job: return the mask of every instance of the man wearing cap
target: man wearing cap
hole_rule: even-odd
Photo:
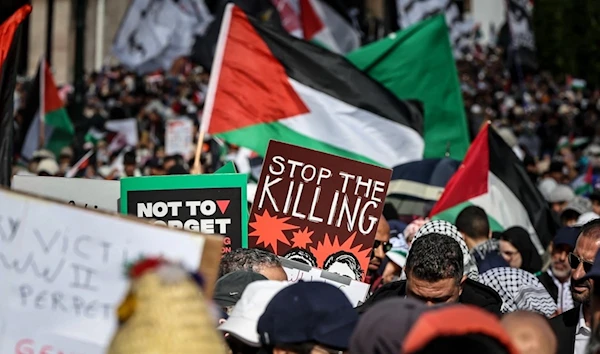
[[[551,205],[551,207],[559,216],[567,206],[575,197],[573,190],[569,186],[565,185],[559,184],[551,191],[547,199],[547,200]]]
[[[269,303],[259,321],[257,328],[263,352],[270,354],[326,354],[337,353],[341,354],[349,348],[350,339],[358,321],[358,315],[347,298],[341,290],[329,284],[320,282],[300,282],[289,286],[278,292]]]
[[[578,219],[581,215],[592,211],[592,204],[590,200],[581,196],[577,196],[572,199],[562,211],[560,215],[560,220],[562,225],[572,227],[576,225]]]
[[[600,248],[600,218],[590,222],[583,226],[579,234],[574,251],[569,254],[569,261],[571,268],[571,291],[573,300],[582,304],[550,320],[551,325],[557,336],[559,346],[558,354],[584,354],[586,346],[591,334],[591,319],[592,315],[591,304],[591,293],[594,281],[587,276],[591,271],[594,264],[595,256]]]
[[[558,230],[557,234],[552,243],[551,256],[551,264],[548,270],[537,277],[557,304],[558,309],[560,313],[568,311],[574,307],[574,303],[572,297],[570,288],[571,282],[571,269],[568,259],[568,255],[574,250],[579,232],[579,228],[564,227]]]
[[[220,306],[223,311],[228,315],[230,315],[234,307],[241,297],[244,291],[248,285],[256,281],[263,280],[267,280],[267,278],[261,274],[249,271],[235,271],[225,275],[217,280],[214,291],[213,298],[216,304]]]

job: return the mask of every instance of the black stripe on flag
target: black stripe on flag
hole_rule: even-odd
[[[26,103],[22,111],[22,121],[17,142],[15,146],[15,150],[18,154],[21,152],[28,132],[40,107],[40,65],[38,65],[38,71],[32,83],[28,89]]]
[[[556,232],[558,225],[547,203],[533,182],[529,177],[523,163],[501,137],[490,127],[488,131],[489,155],[489,167],[491,172],[497,177],[511,190],[527,211],[530,220],[536,231],[543,246],[547,247],[554,236]]]
[[[423,118],[415,107],[405,101],[401,101],[383,86],[358,69],[343,57],[333,53],[329,50],[259,24],[255,18],[247,17],[251,23],[276,58],[284,67],[289,77],[305,85],[351,105],[365,110],[408,127],[423,135]]]

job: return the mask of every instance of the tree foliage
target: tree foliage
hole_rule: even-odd
[[[543,70],[548,70],[557,75],[570,75],[587,80],[589,84],[600,87],[600,1],[596,0],[536,0],[533,17],[539,66]]]

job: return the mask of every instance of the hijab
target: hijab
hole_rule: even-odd
[[[510,243],[518,250],[522,258],[522,264],[520,268],[531,273],[535,273],[541,270],[542,266],[542,260],[536,248],[532,242],[529,233],[524,228],[517,226],[505,230],[502,234],[501,239]]]

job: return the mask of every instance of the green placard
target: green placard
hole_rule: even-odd
[[[205,175],[179,175],[123,178],[120,182],[120,212],[144,218],[154,219],[158,223],[172,227],[179,228],[211,234],[219,234],[225,237],[223,250],[224,254],[236,248],[247,247],[248,242],[247,227],[248,220],[247,185],[247,174],[220,173]]]
[[[223,166],[214,172],[214,174],[233,174],[237,173],[237,171],[234,163],[230,161],[231,162],[228,162]]]

